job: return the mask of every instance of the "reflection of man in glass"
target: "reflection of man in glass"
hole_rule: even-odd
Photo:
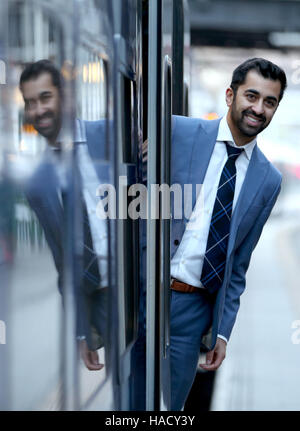
[[[59,73],[50,62],[46,60],[37,63],[33,66],[24,70],[20,80],[20,88],[22,92],[25,104],[25,111],[27,120],[31,123],[38,132],[47,139],[48,144],[52,146],[56,146],[56,142],[62,123],[62,114],[61,110],[62,100],[62,82]]]
[[[75,147],[79,173],[82,202],[83,213],[82,234],[83,242],[81,284],[77,292],[77,298],[79,306],[77,332],[80,339],[80,348],[82,357],[87,368],[91,370],[99,370],[104,366],[99,363],[97,350],[103,343],[106,332],[106,315],[105,310],[107,298],[107,237],[105,221],[98,219],[96,215],[96,190],[99,185],[99,171],[91,160],[91,156],[97,159],[103,158],[104,146],[98,144],[105,139],[104,122],[85,122],[77,120],[75,124]],[[45,233],[46,238],[53,255],[59,277],[58,281],[59,289],[62,290],[63,260],[63,225],[64,213],[63,206],[66,187],[66,178],[63,164],[61,158],[61,144],[63,140],[62,112],[63,94],[62,78],[60,73],[49,60],[41,60],[26,66],[20,78],[20,89],[24,98],[26,120],[47,140],[46,161],[40,166],[31,179],[26,189],[27,198],[37,215]]]

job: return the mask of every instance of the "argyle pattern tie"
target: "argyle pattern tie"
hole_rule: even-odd
[[[92,292],[99,286],[100,282],[100,277],[98,265],[98,259],[93,247],[93,243],[90,228],[90,224],[85,203],[83,198],[83,219],[84,241],[83,266],[84,270],[84,282],[85,288]]]
[[[236,178],[236,170],[235,161],[243,150],[229,145],[225,142],[227,150],[228,158],[221,174],[211,220],[205,255],[203,265],[201,277],[201,283],[210,293],[214,293],[221,286],[224,277],[228,242],[235,186]]]

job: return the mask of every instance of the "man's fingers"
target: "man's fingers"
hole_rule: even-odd
[[[206,370],[212,370],[210,371],[217,370],[221,364],[223,359],[221,358],[216,359],[214,362],[213,362],[210,364],[201,364],[200,367]]]
[[[88,351],[87,358],[87,362],[85,363],[88,369],[91,370],[99,370],[103,368],[104,366],[104,364],[100,364],[99,361],[98,353],[95,351]]]
[[[104,366],[104,364],[100,364],[98,360],[98,356],[97,352],[95,352],[89,351],[83,358],[83,360],[86,366],[89,370],[96,371],[102,369]]]
[[[214,349],[206,354],[206,363],[199,366],[205,370],[213,370],[211,371],[218,369],[225,357],[226,353],[226,344],[223,339],[218,338]]]
[[[207,352],[206,357],[206,364],[211,364],[213,360],[214,352],[214,350]]]
[[[104,366],[104,364],[100,364],[99,361],[98,352],[89,350],[87,344],[85,340],[82,340],[80,344],[80,350],[82,359],[85,365],[89,370],[94,371],[101,370]]]
[[[99,360],[98,353],[95,351],[90,351],[89,353],[91,360],[91,361],[94,365],[98,365],[99,364]]]

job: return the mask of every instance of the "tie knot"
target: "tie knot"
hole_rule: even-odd
[[[237,148],[230,145],[226,142],[226,145],[228,157],[229,158],[235,161],[241,153],[243,150],[244,149]]]

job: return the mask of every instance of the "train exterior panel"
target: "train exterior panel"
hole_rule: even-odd
[[[145,326],[144,342],[148,352],[143,364],[144,404],[148,410],[169,408],[169,254],[170,226],[160,213],[156,221],[146,216],[131,217],[129,210],[138,194],[130,194],[130,186],[170,183],[171,119],[176,94],[172,96],[174,85],[173,63],[183,64],[183,49],[174,49],[175,33],[184,41],[184,23],[188,14],[186,2],[126,0],[69,0],[65,2],[40,0],[3,0],[0,5],[1,27],[0,50],[5,82],[0,91],[2,143],[0,151],[0,197],[1,201],[0,230],[1,281],[0,300],[1,339],[0,352],[0,410],[135,410],[139,408],[134,399],[137,371],[134,366],[141,327]],[[184,97],[184,77],[182,68],[175,81],[180,84],[181,110]],[[148,200],[148,210],[156,203]]]

